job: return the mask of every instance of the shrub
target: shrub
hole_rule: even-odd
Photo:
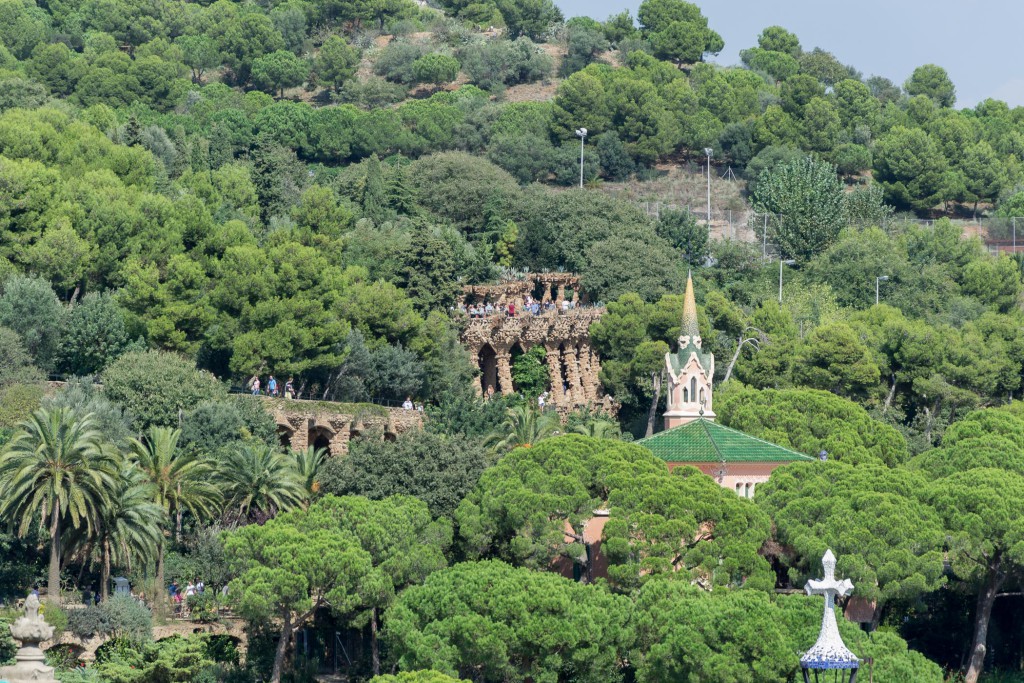
[[[530,40],[524,37],[514,41],[496,40],[471,45],[462,50],[460,55],[464,70],[475,85],[487,89],[537,81],[550,76],[553,68],[553,60]]]
[[[28,418],[31,413],[39,407],[44,395],[43,384],[16,384],[0,389],[0,427],[7,428],[13,428],[20,422]]]
[[[187,598],[187,606],[189,610],[190,620],[203,623],[215,622],[217,618],[217,605],[216,594],[212,591],[204,591],[203,593],[199,593],[192,595]]]
[[[6,618],[0,618],[0,666],[14,664],[14,657],[18,648],[17,644],[12,637],[9,630],[9,624],[17,617],[14,614],[10,619]]]
[[[382,78],[372,77],[364,81],[353,80],[346,82],[334,97],[337,102],[345,104],[352,104],[366,110],[382,108],[401,102],[407,98],[408,92],[405,86],[390,82]]]
[[[226,395],[226,388],[210,373],[197,370],[191,362],[176,354],[158,351],[137,351],[124,354],[109,366],[102,375],[105,395],[123,407],[130,407],[133,412],[133,427],[141,431],[152,425],[165,426],[177,426],[180,411],[188,410],[205,401],[216,400]]]
[[[61,608],[48,603],[43,606],[42,613],[47,624],[54,628],[54,640],[59,639],[63,633],[68,627],[68,617],[66,612]]]
[[[150,639],[152,634],[152,618],[149,609],[130,596],[116,595],[97,606],[88,606],[83,609],[73,610],[67,617],[69,630],[83,640],[95,636],[105,636],[136,643]]]
[[[460,66],[458,61],[451,56],[438,53],[431,53],[417,59],[412,66],[413,75],[416,83],[433,84],[441,84],[450,83],[457,78]]]
[[[409,85],[416,82],[414,65],[418,60],[431,52],[428,46],[403,40],[396,40],[385,47],[374,65],[374,73],[385,78],[390,81]]]

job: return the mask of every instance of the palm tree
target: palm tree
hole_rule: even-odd
[[[51,410],[39,409],[19,425],[19,431],[0,454],[0,517],[18,522],[18,534],[24,536],[38,513],[41,525],[48,525],[51,539],[48,579],[48,600],[60,601],[61,537],[67,522],[75,529],[84,528],[87,536],[93,535],[101,511],[108,502],[115,485],[120,462],[115,450],[102,447],[102,441],[91,414],[79,415],[65,407]]]
[[[595,418],[573,427],[570,431],[576,433],[595,438],[610,439],[619,439],[621,436],[621,429],[617,423],[605,419]]]
[[[230,452],[218,473],[218,480],[224,491],[225,509],[236,524],[244,521],[263,522],[282,511],[301,506],[308,498],[304,480],[300,474],[293,459],[269,445],[257,443],[247,443]]]
[[[165,511],[165,525],[186,510],[198,518],[215,516],[221,498],[213,479],[213,469],[208,461],[177,447],[180,432],[169,428],[151,427],[143,441],[133,440],[131,444],[131,453],[146,482],[152,485],[153,502]],[[157,595],[163,594],[164,580],[165,534],[161,532],[157,549]]]
[[[328,455],[326,449],[308,446],[304,451],[292,451],[295,469],[304,484],[307,492],[312,496],[319,492],[320,486],[318,479],[319,470]]]
[[[557,434],[560,424],[557,414],[553,412],[540,412],[527,406],[520,405],[509,409],[505,420],[499,428],[487,438],[485,444],[492,446],[497,451],[504,451],[519,447],[529,447],[544,439]]]
[[[108,597],[112,562],[130,568],[134,560],[144,560],[158,554],[167,517],[166,509],[154,502],[156,487],[145,479],[144,475],[134,464],[123,469],[115,490],[100,515],[100,526],[97,540],[102,556],[101,579],[101,597],[104,601]]]

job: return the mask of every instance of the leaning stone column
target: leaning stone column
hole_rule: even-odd
[[[584,391],[586,398],[589,403],[596,403],[598,395],[598,382],[599,384],[598,371],[596,368],[596,355],[588,343],[583,343],[580,348],[581,368],[582,379]]]
[[[546,353],[546,361],[551,389],[552,402],[558,404],[564,401],[562,389],[563,381],[561,371],[561,356],[559,348],[545,345]]]
[[[510,361],[511,357],[509,350],[501,350],[496,353],[497,374],[498,382],[502,395],[510,395],[514,393]]]
[[[586,402],[582,390],[582,386],[580,382],[580,374],[576,347],[570,347],[565,350],[564,355],[567,383],[569,388],[570,402],[573,405]]]

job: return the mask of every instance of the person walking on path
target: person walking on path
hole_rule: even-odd
[[[268,379],[267,389],[268,391],[268,395],[276,398],[278,394],[277,389],[277,382],[273,375],[270,375]]]
[[[260,386],[261,386],[259,377],[257,376],[252,380],[251,387],[251,392],[253,396],[260,395]]]
[[[285,399],[292,399],[294,396],[294,391],[293,378],[289,377],[285,385]]]

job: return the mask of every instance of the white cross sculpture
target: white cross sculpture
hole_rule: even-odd
[[[824,595],[825,603],[820,634],[814,646],[801,657],[801,666],[805,669],[856,669],[859,665],[857,657],[845,646],[839,633],[834,610],[835,596],[847,596],[853,589],[853,585],[848,578],[836,582],[835,573],[836,559],[831,550],[827,550],[822,560],[824,578],[820,580],[810,579],[804,587],[808,595]]]

